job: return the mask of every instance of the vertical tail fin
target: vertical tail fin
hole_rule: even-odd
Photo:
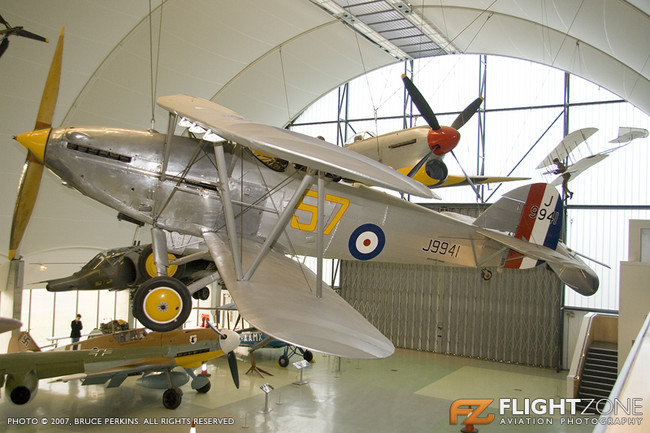
[[[545,246],[552,249],[556,249],[560,238],[563,220],[563,204],[559,193],[555,187],[544,183],[537,183],[518,188],[506,194],[477,218],[474,224],[483,227],[513,233],[514,237],[539,245]],[[529,268],[542,263],[537,260],[525,257],[521,254],[511,250],[508,255],[505,264],[505,268]]]
[[[26,331],[22,331],[14,334],[10,340],[7,351],[7,353],[15,353],[29,351],[41,352],[40,348],[34,341],[30,334]]]

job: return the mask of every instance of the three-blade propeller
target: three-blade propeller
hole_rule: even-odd
[[[239,388],[239,377],[236,356],[233,350],[240,345],[240,335],[230,330],[221,331],[216,328],[210,321],[206,321],[207,325],[214,331],[220,335],[222,341],[221,342],[222,351],[226,354],[231,375],[234,383],[237,389]]]
[[[10,237],[9,256],[10,260],[14,259],[17,250],[21,242],[32,213],[38,194],[44,166],[41,161],[28,151],[18,188],[18,194],[14,212]],[[50,129],[58,95],[61,72],[64,29],[62,28],[47,78],[35,124],[35,130]]]
[[[483,101],[483,97],[478,97],[461,112],[454,121],[451,126],[441,126],[438,121],[432,109],[422,94],[410,79],[404,74],[402,77],[405,87],[410,96],[413,103],[427,123],[431,128],[427,137],[428,145],[431,151],[426,154],[409,172],[406,176],[413,177],[430,158],[434,155],[442,156],[447,153],[451,153],[458,163],[465,177],[474,190],[478,198],[481,199],[478,190],[466,173],[453,151],[460,139],[459,129],[470,120],[470,119],[478,110]]]

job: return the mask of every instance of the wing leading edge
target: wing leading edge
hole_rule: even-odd
[[[321,140],[298,133],[248,120],[231,110],[205,99],[182,95],[172,95],[158,98],[157,104],[172,113],[185,117],[226,139],[246,146],[257,151],[298,164],[360,182],[427,198],[436,197],[433,193],[423,185],[380,163],[357,153]]]
[[[386,358],[394,352],[394,345],[350,305],[328,286],[323,285],[322,298],[316,298],[316,275],[305,266],[273,250],[266,256],[250,281],[237,280],[229,244],[216,233],[206,232],[203,236],[224,282],[241,314],[251,325],[281,341],[308,349],[347,358],[362,359]],[[244,267],[252,262],[261,245],[244,239],[242,246],[243,263]]]

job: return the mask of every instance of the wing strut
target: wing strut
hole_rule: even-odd
[[[178,116],[178,115],[169,111],[168,129],[164,145],[164,155],[162,167],[161,172],[160,180],[164,181],[166,177],[166,173],[171,147]]]
[[[249,281],[253,275],[262,260],[266,255],[277,240],[287,225],[294,212],[299,200],[302,198],[307,187],[313,183],[314,179],[314,175],[310,172],[305,174],[305,175],[300,185],[295,191],[289,202],[284,208],[270,233],[245,276],[243,277],[243,281]],[[229,237],[231,237],[229,229]]]
[[[167,276],[167,269],[169,265],[166,235],[162,229],[154,225],[151,230],[152,240],[152,246],[157,276]]]
[[[224,212],[226,227],[230,241],[236,273],[239,280],[243,278],[241,259],[241,253],[236,230],[234,213],[228,180],[228,172],[223,147],[223,142],[216,142],[214,145],[215,154],[219,179],[218,187],[222,198],[222,204]]]

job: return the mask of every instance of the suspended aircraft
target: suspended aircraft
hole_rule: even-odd
[[[57,292],[77,290],[108,290],[117,291],[129,289],[134,290],[147,280],[157,275],[151,244],[145,244],[111,249],[102,251],[95,256],[78,271],[69,276],[46,281],[46,289],[51,292]],[[214,272],[214,265],[208,253],[201,253],[197,251],[197,255],[190,257],[169,252],[168,259],[170,264],[167,269],[167,276],[176,278],[187,285],[204,277]],[[209,289],[205,287],[193,294],[196,299],[206,300],[209,296]]]
[[[477,194],[475,185],[482,184],[524,180],[529,178],[515,177],[468,176],[454,152],[454,148],[458,145],[460,138],[459,130],[478,110],[483,101],[481,97],[477,98],[462,111],[450,126],[440,125],[434,112],[424,97],[413,83],[406,75],[402,75],[402,79],[411,99],[428,125],[393,132],[377,136],[367,132],[356,134],[352,142],[345,145],[347,149],[352,150],[384,164],[432,188],[467,185],[472,186]],[[452,154],[463,172],[463,176],[449,175],[448,167],[443,160],[446,154]]]
[[[0,386],[5,385],[6,393],[13,403],[21,405],[29,402],[37,393],[39,380],[63,376],[62,381],[81,379],[83,385],[96,385],[108,383],[107,388],[119,387],[128,376],[141,375],[137,383],[148,388],[165,389],[162,398],[163,405],[169,409],[176,409],[182,402],[182,392],[180,387],[192,379],[191,387],[201,393],[209,392],[210,386],[209,376],[204,374],[195,375],[193,371],[212,359],[226,355],[235,387],[240,387],[236,359],[233,351],[240,343],[240,336],[232,331],[200,328],[177,330],[165,333],[148,332],[144,329],[136,329],[98,336],[54,350],[42,351],[27,332],[16,333],[9,343],[8,353],[0,356]],[[177,367],[181,367],[184,371],[173,371]]]
[[[30,157],[47,167],[71,187],[133,219],[151,225],[153,255],[158,275],[144,282],[133,295],[132,312],[145,327],[157,331],[170,331],[184,324],[191,311],[191,294],[221,278],[243,317],[258,330],[295,346],[348,358],[382,358],[394,353],[394,345],[321,280],[323,258],[463,266],[525,268],[546,262],[562,281],[584,295],[594,294],[599,284],[596,274],[560,241],[563,208],[556,189],[540,183],[512,190],[477,219],[435,212],[371,187],[376,186],[415,196],[432,197],[432,191],[421,183],[359,153],[302,134],[253,122],[214,102],[186,95],[158,97],[157,104],[170,113],[166,133],[106,127],[67,127],[38,129],[16,137],[29,151]],[[188,286],[167,275],[168,255],[166,231],[202,237],[218,271]],[[287,256],[292,254],[318,257],[316,273]],[[267,167],[253,152],[290,162],[283,167]],[[23,203],[36,182],[20,191],[17,203]],[[175,133],[178,128],[187,130],[200,139]]]
[[[558,175],[550,184],[556,186],[562,184],[565,193],[570,199],[573,195],[568,189],[568,182],[578,176],[589,168],[607,158],[609,154],[627,145],[632,141],[638,138],[644,138],[648,137],[648,131],[642,128],[619,127],[619,132],[617,137],[608,142],[618,144],[618,146],[599,152],[593,154],[576,161],[571,154],[580,144],[586,141],[599,130],[596,128],[583,128],[572,132],[563,138],[553,151],[537,166],[537,169],[546,169],[548,174]]]
[[[2,36],[0,43],[0,58],[7,49],[9,45],[9,36],[13,35],[28,38],[34,40],[45,42],[47,43],[48,39],[44,37],[25,30],[23,26],[11,26],[0,14],[0,24],[4,25],[4,29],[0,30],[0,36]]]

